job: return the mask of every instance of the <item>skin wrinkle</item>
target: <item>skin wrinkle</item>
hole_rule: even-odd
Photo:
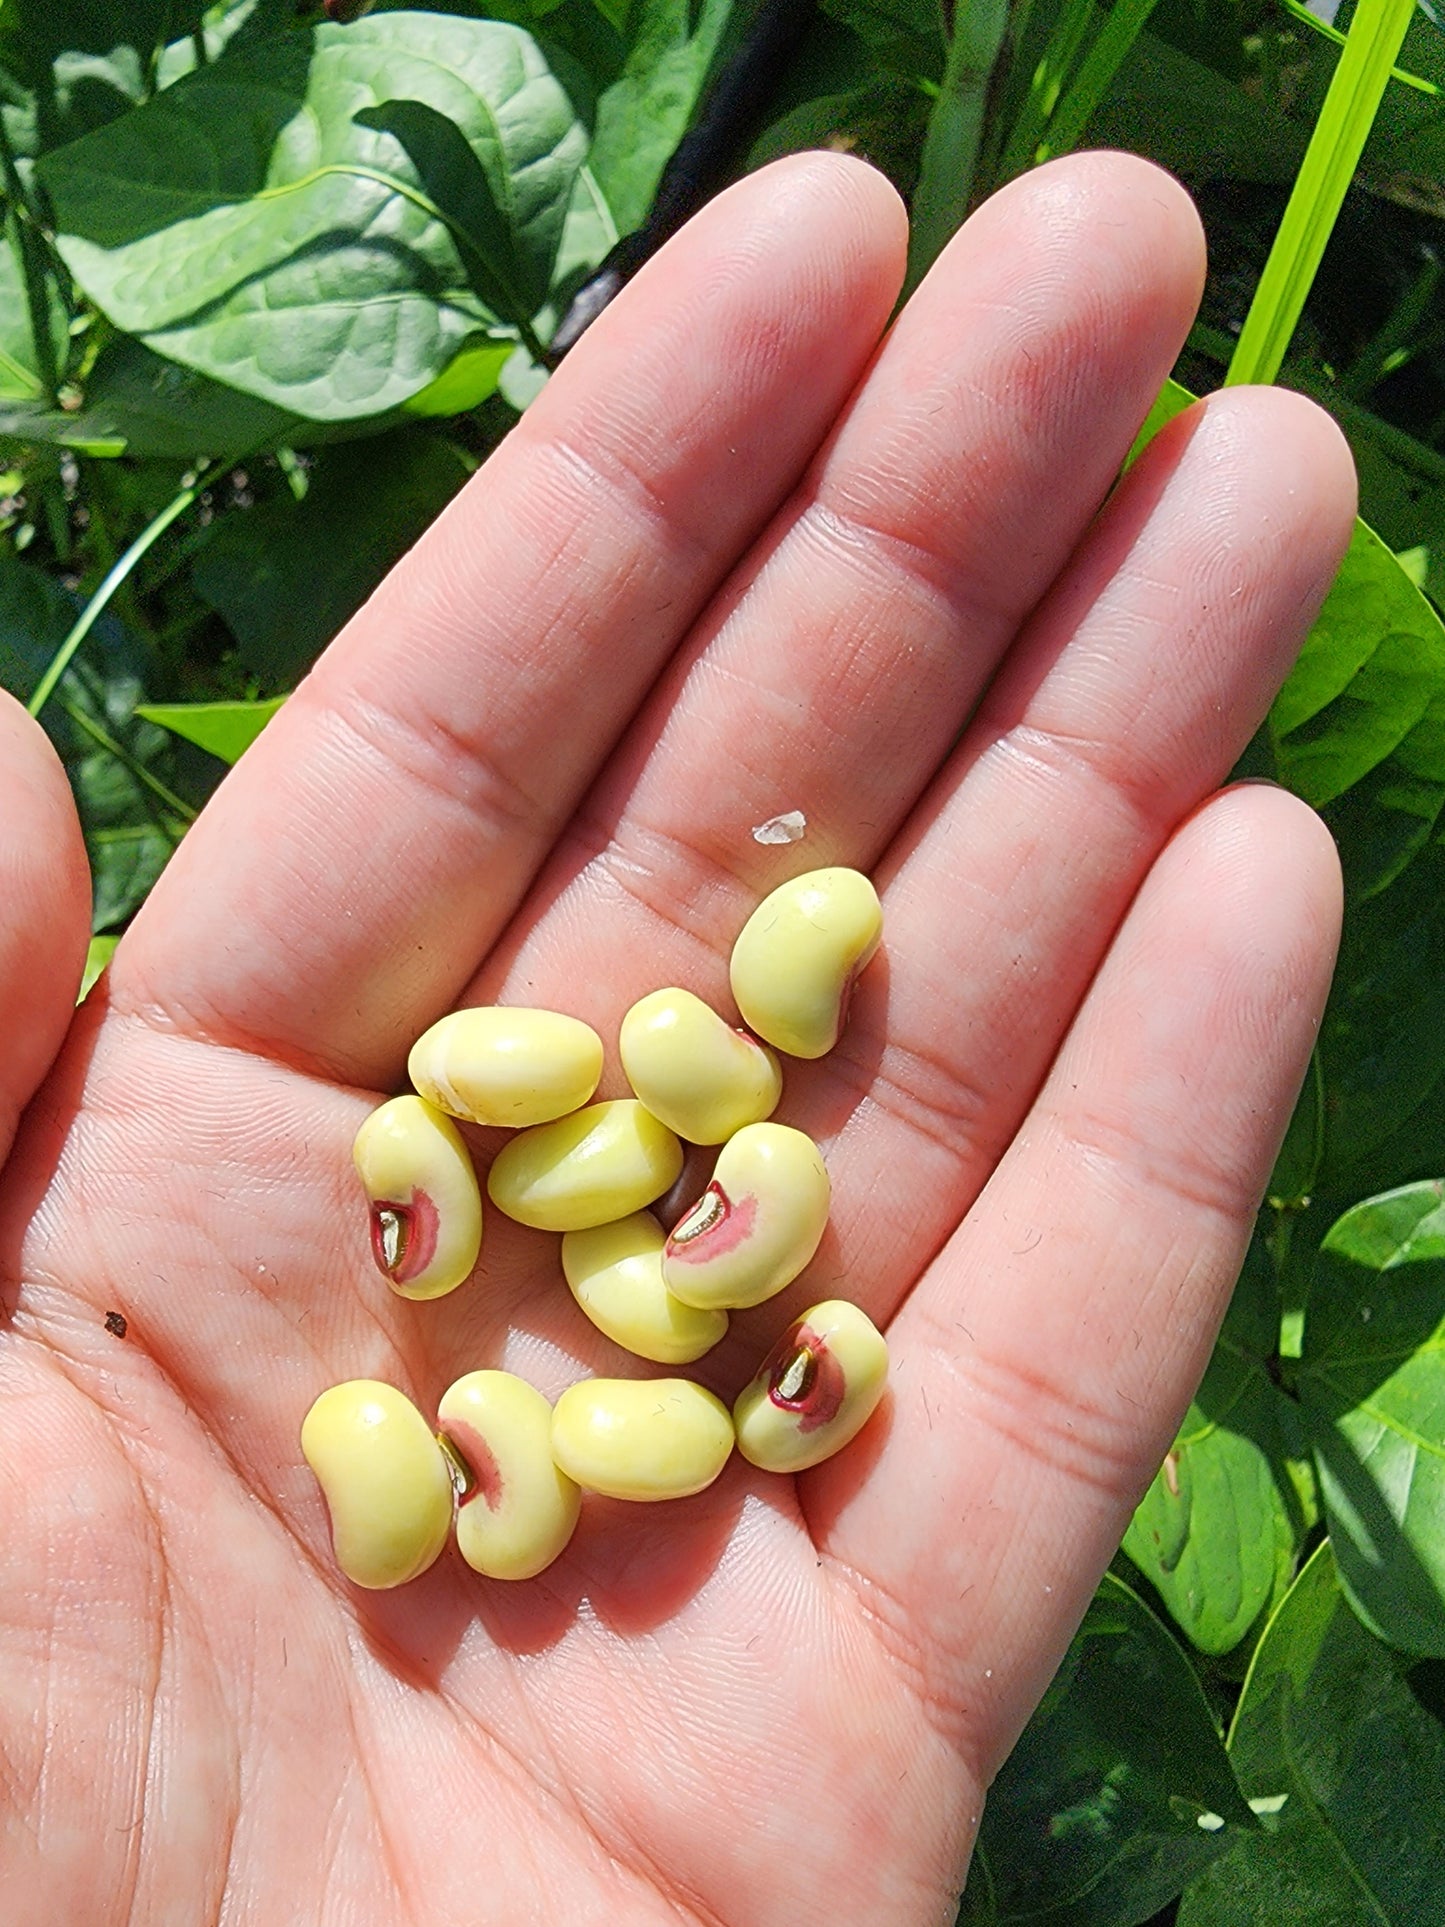
[[[479,754],[440,712],[414,718],[403,711],[383,712],[355,694],[349,700],[343,693],[340,705],[330,711],[337,728],[378,765],[382,777],[403,777],[427,799],[462,816],[465,824],[486,846],[501,842],[508,834],[519,834],[535,845],[556,811],[496,759]]]
[[[872,1047],[883,1040],[866,1038],[861,1055],[852,1043],[838,1050],[828,1070],[840,1087],[945,1154],[959,1179],[988,1152],[982,1129],[993,1095],[934,1050],[893,1039],[884,1043],[880,1055]],[[931,1090],[909,1087],[909,1071],[925,1070]]]
[[[955,1384],[959,1400],[970,1416],[1025,1457],[1036,1459],[1047,1473],[1063,1473],[1072,1484],[1091,1489],[1112,1507],[1120,1507],[1146,1487],[1156,1467],[1151,1454],[1141,1452],[1132,1413],[1088,1399],[1075,1385],[1057,1382],[1040,1369],[1001,1355],[986,1357],[976,1349],[966,1354],[954,1354],[936,1346],[931,1357],[936,1370]]]

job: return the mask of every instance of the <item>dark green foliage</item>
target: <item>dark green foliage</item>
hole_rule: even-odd
[[[1189,1660],[1161,1623],[1124,1584],[1107,1575],[1041,1707],[990,1792],[971,1881],[958,1919],[970,1926],[1032,1922],[1041,1927],[1092,1927],[1104,1921],[1135,1927],[1254,1827]]]

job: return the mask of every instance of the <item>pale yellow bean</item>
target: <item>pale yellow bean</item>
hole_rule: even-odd
[[[872,883],[857,870],[830,867],[792,879],[769,894],[748,919],[732,950],[730,973],[733,995],[746,1024],[768,1043],[793,1056],[810,1059],[822,1056],[834,1046],[845,1018],[854,980],[874,954],[881,938],[882,910]]]
[[[586,1104],[596,1089],[603,1067],[603,1045],[597,1033],[579,1019],[552,1011],[510,1007],[475,1007],[454,1012],[428,1029],[411,1049],[407,1070],[413,1086],[428,1101],[453,1116],[489,1126],[523,1128],[553,1120]]]
[[[662,1262],[663,1280],[674,1296],[699,1309],[743,1308],[763,1302],[788,1285],[812,1259],[826,1226],[830,1199],[830,1183],[819,1149],[804,1133],[772,1122],[745,1127],[722,1147],[711,1183],[668,1236]]]
[[[566,1233],[562,1240],[562,1267],[575,1300],[594,1325],[613,1341],[649,1361],[674,1365],[693,1362],[713,1347],[728,1330],[727,1312],[687,1307],[667,1290],[662,1275],[663,1231],[651,1214],[643,1210],[612,1224]]]
[[[507,1215],[524,1224],[547,1231],[570,1231],[606,1223],[641,1209],[668,1190],[680,1174],[684,1155],[678,1138],[633,1098],[600,1103],[516,1135],[499,1153],[489,1174],[488,1191],[493,1202]]]
[[[321,1486],[329,1510],[335,1556],[346,1577],[366,1589],[389,1589],[420,1575],[435,1561],[445,1543],[452,1522],[453,1486],[448,1464],[436,1439],[418,1409],[398,1389],[380,1381],[358,1380],[336,1385],[320,1395],[308,1411],[301,1430],[302,1452]]]
[[[722,1402],[692,1381],[670,1378],[631,1381],[594,1378],[573,1385],[561,1395],[553,1411],[552,1446],[555,1462],[583,1488],[624,1500],[651,1501],[690,1496],[711,1484],[725,1465],[733,1444],[732,1420]]]
[[[765,1470],[788,1473],[805,1470],[840,1451],[862,1429],[882,1398],[887,1375],[887,1342],[860,1308],[846,1301],[830,1299],[811,1308],[782,1335],[733,1406],[738,1450],[753,1464]]]
[[[485,1370],[468,1373],[449,1387],[437,1410],[443,1438],[465,1470],[466,1483],[457,1503],[456,1534],[461,1557],[476,1571],[497,1579],[522,1580],[535,1576],[553,1562],[571,1538],[580,1510],[580,1487],[556,1467],[551,1448],[552,1409],[545,1397],[527,1382],[505,1371]]]
[[[680,1137],[697,1144],[722,1143],[743,1127],[770,1117],[781,1096],[782,1080],[776,1055],[746,1033],[731,1026],[699,998],[683,988],[665,988],[643,998],[630,1008],[620,1026],[619,1051],[624,1072],[638,1098]]]
[[[418,1096],[404,1095],[385,1102],[364,1121],[353,1144],[354,1163],[370,1202],[373,1258],[396,1292],[410,1299],[431,1299],[452,1291],[471,1274],[480,1252],[483,1224],[480,1191],[468,1149],[451,1119]]]

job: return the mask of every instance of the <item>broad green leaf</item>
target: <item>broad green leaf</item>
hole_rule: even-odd
[[[56,211],[59,246],[78,283],[115,324],[174,360],[297,414],[331,421],[375,415],[399,405],[437,376],[477,326],[498,321],[469,287],[457,243],[398,138],[364,125],[357,116],[395,98],[417,101],[456,125],[487,177],[527,285],[544,274],[555,254],[587,136],[531,36],[507,24],[409,12],[291,33],[198,70],[134,112],[44,158],[39,169]]]
[[[976,1855],[958,1920],[1035,1927],[1138,1927],[1254,1823],[1242,1800],[1197,1680],[1182,1649],[1136,1594],[1107,1574],[1051,1687],[989,1793]]]
[[[623,73],[599,98],[589,164],[621,235],[639,228],[648,214],[663,170],[688,126],[724,32],[734,11],[734,0],[637,0],[628,20],[632,42]]]
[[[80,407],[74,413],[32,404],[0,404],[0,444],[57,444],[95,455],[187,460],[253,455],[282,446],[304,448],[379,435],[411,414],[454,413],[473,405],[488,391],[482,379],[482,356],[502,362],[515,349],[512,340],[467,344],[437,379],[394,412],[329,423],[305,419],[158,355],[130,336],[118,335],[107,343],[86,378]],[[433,408],[427,400],[435,389],[439,398],[467,392],[473,397],[453,407]]]
[[[1428,1115],[1445,1079],[1445,842],[1437,833],[1389,888],[1348,909],[1339,962],[1319,1042],[1325,1089],[1325,1141],[1318,1185],[1338,1196],[1347,1184],[1353,1194],[1385,1188],[1408,1176],[1427,1176],[1445,1167],[1445,1139],[1406,1126],[1413,1112]],[[1357,847],[1365,838],[1352,824],[1350,841]],[[1342,851],[1348,867],[1353,850]]]
[[[1421,1927],[1445,1920],[1445,1728],[1424,1702],[1408,1662],[1376,1641],[1349,1610],[1340,1592],[1329,1542],[1318,1549],[1273,1617],[1255,1654],[1228,1744],[1240,1787],[1262,1814],[1259,1831],[1235,1837],[1231,1851],[1195,1880],[1180,1905],[1178,1927]]]
[[[1306,1091],[1324,1124],[1314,1173],[1319,1189],[1375,1189],[1429,1169],[1437,1153],[1445,1161],[1445,1140],[1417,1141],[1405,1165],[1382,1156],[1409,1114],[1430,1102],[1445,1075],[1445,845],[1439,834],[1445,811],[1445,627],[1383,542],[1358,523],[1350,549],[1294,671],[1271,710],[1267,731],[1274,774],[1323,810],[1340,850],[1349,902],[1337,972],[1318,1047],[1324,1101]]]
[[[484,307],[521,328],[545,301],[556,246],[556,236],[544,256],[530,261],[516,244],[507,217],[498,203],[487,174],[458,127],[423,101],[397,99],[358,113],[358,124],[392,135],[404,149],[428,198],[443,217],[456,244],[469,281]]]
[[[1445,630],[1438,615],[1379,537],[1358,522],[1349,552],[1294,670],[1271,710],[1269,725],[1278,776],[1318,808],[1336,805],[1329,819],[1337,829],[1351,895],[1358,898],[1388,886],[1425,844],[1445,802]]]
[[[1302,1451],[1292,1406],[1271,1381],[1266,1365],[1276,1354],[1279,1322],[1273,1270],[1258,1241],[1252,1247],[1211,1362],[1178,1436],[1125,1534],[1122,1548],[1157,1589],[1168,1611],[1196,1647],[1215,1656],[1233,1650],[1291,1575],[1300,1523],[1293,1514],[1286,1457]]]
[[[1356,1611],[1379,1636],[1411,1652],[1445,1657],[1445,1181],[1411,1185],[1354,1206],[1330,1228],[1317,1257],[1307,1308],[1299,1386],[1314,1445],[1322,1493],[1343,1582]]]
[[[135,714],[174,733],[229,765],[234,765],[286,700],[285,696],[266,700],[137,705]]]
[[[465,481],[469,468],[457,450],[430,431],[417,427],[318,456],[308,491],[301,503],[279,502],[225,516],[214,523],[192,567],[193,582],[200,596],[221,614],[236,637],[242,662],[268,687],[290,687]]]

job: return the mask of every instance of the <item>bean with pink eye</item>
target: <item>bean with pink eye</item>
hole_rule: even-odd
[[[671,1230],[663,1255],[663,1277],[669,1291],[683,1303],[708,1310],[750,1307],[771,1298],[793,1280],[812,1259],[827,1224],[831,1187],[820,1152],[810,1138],[791,1127],[765,1122],[742,1129],[722,1147],[709,1187]]]
[[[498,1579],[521,1580],[536,1576],[558,1557],[572,1536],[580,1511],[580,1489],[555,1464],[551,1448],[552,1408],[542,1393],[517,1376],[497,1369],[469,1372],[447,1389],[438,1408],[441,1442],[461,1471],[456,1520],[457,1546],[463,1558],[477,1572]]]
[[[847,1445],[865,1425],[881,1400],[887,1379],[888,1351],[886,1340],[863,1311],[847,1301],[829,1300],[810,1308],[779,1339],[734,1404],[734,1422],[739,1452],[760,1469],[784,1473],[798,1472],[820,1463]]]
[[[418,1096],[404,1095],[382,1104],[364,1120],[353,1143],[354,1164],[370,1202],[373,1257],[397,1294],[412,1299],[433,1299],[456,1289],[475,1268],[482,1240],[483,1220],[479,1186],[467,1147],[451,1118]]]

